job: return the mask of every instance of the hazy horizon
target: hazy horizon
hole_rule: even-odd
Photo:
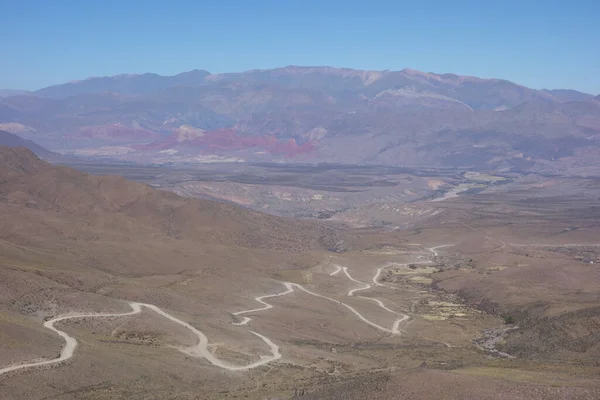
[[[5,57],[0,68],[0,89],[32,90],[90,77],[149,72],[167,76],[195,69],[205,69],[213,73],[239,72],[254,69],[268,69],[290,65],[332,66],[365,70],[395,70],[410,69],[508,80],[535,89],[572,89],[593,94],[600,93],[599,53],[596,49],[600,28],[595,22],[600,6],[597,2],[587,0],[574,3],[552,2],[544,5],[543,9],[533,2],[508,1],[501,4],[481,4],[472,0],[453,5],[438,1],[422,5],[380,1],[366,8],[360,3],[332,1],[325,4],[310,1],[300,4],[260,1],[249,4],[235,2],[211,4],[182,1],[176,5],[148,4],[140,1],[91,3],[64,0],[59,2],[25,1],[7,5],[1,17],[0,31],[7,40],[4,51]]]
[[[2,87],[0,90],[9,90],[34,92],[38,90],[53,86],[69,83],[80,82],[91,79],[102,78],[108,78],[122,76],[137,76],[147,74],[154,74],[162,76],[172,76],[197,70],[203,70],[215,75],[234,73],[242,73],[254,70],[265,70],[280,69],[289,67],[324,68],[334,68],[341,69],[362,70],[360,69],[343,66],[321,65],[311,65],[291,64],[289,65],[276,66],[269,68],[255,68],[247,70],[215,71],[211,71],[205,68],[199,67],[188,70],[162,74],[153,71],[133,72],[126,72],[110,75],[95,75],[82,78],[59,82],[44,86],[28,89],[9,87]],[[533,89],[540,90],[576,90],[583,93],[594,95],[598,95],[599,93],[574,89],[569,87],[535,87],[529,86],[517,81],[495,76],[483,76],[462,74],[458,72],[450,71],[430,71],[418,70],[425,73],[430,73],[439,75],[450,74],[461,76],[471,76],[483,79],[494,79],[510,81],[517,84]],[[387,71],[416,70],[415,68],[407,67],[399,69],[387,69]],[[386,69],[368,69],[364,71],[386,71]]]

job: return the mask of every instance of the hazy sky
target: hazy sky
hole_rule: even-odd
[[[329,65],[361,69],[394,70],[406,68],[508,79],[535,88],[571,88],[596,94],[600,93],[600,0],[540,1],[528,0],[432,1],[395,1],[279,0],[275,1],[179,0],[91,0],[63,1],[0,0],[0,88],[34,89],[71,80],[124,73],[154,72],[169,75],[193,69],[205,69],[216,73],[292,65]]]

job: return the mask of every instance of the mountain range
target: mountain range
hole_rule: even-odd
[[[600,151],[600,97],[571,90],[535,90],[505,80],[423,72],[407,69],[400,71],[365,71],[342,68],[289,66],[284,68],[220,74],[196,70],[172,76],[147,74],[92,78],[49,87],[33,92],[0,98],[0,129],[34,141],[54,151],[87,157],[145,163],[191,163],[221,161],[261,161],[278,162],[370,164],[529,170],[552,172],[593,168]]]

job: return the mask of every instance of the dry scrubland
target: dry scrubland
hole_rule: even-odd
[[[600,270],[595,262],[600,256],[600,209],[596,206],[600,185],[594,180],[537,178],[522,180],[475,195],[422,204],[439,212],[412,222],[412,228],[399,231],[360,229],[277,217],[206,200],[189,200],[116,177],[95,177],[43,163],[26,150],[0,148],[0,367],[59,356],[62,340],[41,325],[48,318],[73,312],[125,312],[130,309],[122,300],[150,303],[202,331],[209,338],[208,350],[219,359],[238,365],[252,363],[269,354],[268,346],[250,331],[261,333],[279,346],[282,359],[244,372],[231,372],[177,349],[195,345],[198,339],[188,330],[147,309],[130,317],[72,319],[55,325],[79,341],[74,357],[62,364],[0,375],[0,397],[8,399],[193,399],[271,398],[342,399],[549,399],[599,399]],[[262,299],[273,308],[245,314],[232,314],[265,306],[254,298],[285,292],[284,282],[295,284],[293,293]],[[239,326],[245,316],[252,320]],[[581,190],[585,195],[568,196]]]

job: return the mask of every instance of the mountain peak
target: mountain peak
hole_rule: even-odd
[[[421,71],[414,69],[409,68],[405,68],[399,71],[408,75],[414,75],[427,76],[431,74],[431,73]]]

